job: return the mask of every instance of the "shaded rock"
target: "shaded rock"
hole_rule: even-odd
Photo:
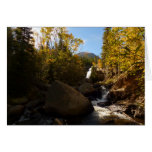
[[[8,124],[11,124],[15,121],[19,119],[22,114],[24,110],[24,106],[22,105],[17,105],[15,106],[9,106],[8,109],[7,114],[7,118]]]
[[[48,84],[43,83],[39,82],[40,83],[35,84],[38,89],[46,91],[49,89],[50,85]]]
[[[24,115],[23,113],[19,120],[14,123],[17,125],[52,125],[54,121],[52,117],[46,115],[42,112],[39,111],[39,109],[34,110],[30,111],[26,109],[24,111]]]
[[[47,96],[46,102],[44,108],[47,113],[52,113],[65,117],[69,117],[73,116],[84,115],[90,113],[92,110],[93,112],[93,107],[91,103],[90,103],[86,97],[85,97],[80,93],[68,85],[59,81],[55,81],[51,86],[49,89]]]
[[[91,94],[95,92],[95,89],[91,83],[86,83],[82,84],[79,88],[79,90],[83,95],[87,95]]]
[[[34,100],[38,98],[40,98],[40,90],[36,87],[32,87],[29,93],[28,94],[28,99],[30,100]]]
[[[144,108],[140,108],[139,106],[134,104],[129,104],[131,105],[128,105],[125,111],[125,113],[134,117],[135,118],[144,119],[145,117],[145,112]]]
[[[114,90],[110,90],[108,95],[107,98],[109,102],[110,100],[112,104],[113,103],[117,101],[125,99],[127,96],[127,94],[125,90],[123,89],[125,88],[121,88],[121,89]]]
[[[97,98],[101,98],[102,94],[102,89],[101,91],[100,85],[93,85],[90,83],[84,82],[86,83],[84,83],[80,86],[78,90],[85,96],[88,97],[89,100],[92,101],[90,100],[95,100]]]
[[[45,90],[41,90],[40,88],[35,87],[31,88],[31,90],[28,95],[28,97],[29,101],[33,100],[31,101],[36,100],[45,100],[47,89]]]
[[[103,107],[111,105],[111,102],[110,101],[107,101],[103,102],[97,103],[98,106]]]
[[[31,109],[32,109],[44,103],[42,102],[44,101],[40,100],[36,99],[38,100],[34,100],[27,103],[26,108]]]

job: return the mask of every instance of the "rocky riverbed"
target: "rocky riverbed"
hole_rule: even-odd
[[[121,105],[113,104],[107,100],[108,95],[110,91],[103,86],[96,85],[86,82],[75,89],[59,81],[55,81],[51,86],[47,86],[39,88],[38,92],[40,93],[40,98],[36,98],[35,100],[29,101],[29,99],[25,98],[16,99],[12,101],[13,103],[8,104],[8,124],[21,125],[138,125],[142,124],[138,122],[125,113],[125,107]]]

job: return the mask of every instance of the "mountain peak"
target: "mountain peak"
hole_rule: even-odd
[[[80,57],[87,57],[92,58],[97,57],[94,53],[86,52],[79,52],[77,55]]]

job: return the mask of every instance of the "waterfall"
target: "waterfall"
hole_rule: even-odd
[[[109,92],[104,86],[101,86],[102,92],[102,98],[100,99],[93,100],[92,103],[94,106],[99,106],[97,104],[101,102],[106,102],[107,100],[107,96]]]
[[[102,90],[102,95],[103,93],[101,100],[101,102],[106,102],[107,100],[107,96],[109,92],[104,86],[101,86]]]
[[[86,78],[89,79],[91,75],[91,73],[92,67],[90,68],[89,69],[87,73]]]

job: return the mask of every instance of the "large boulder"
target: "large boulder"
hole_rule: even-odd
[[[68,117],[84,115],[89,113],[93,111],[93,107],[91,103],[89,102],[87,98],[83,96],[80,92],[77,91],[73,88],[66,84],[59,81],[55,81],[51,86],[48,91],[46,102],[44,106],[45,111],[48,113],[56,114],[61,116],[64,117]]]

